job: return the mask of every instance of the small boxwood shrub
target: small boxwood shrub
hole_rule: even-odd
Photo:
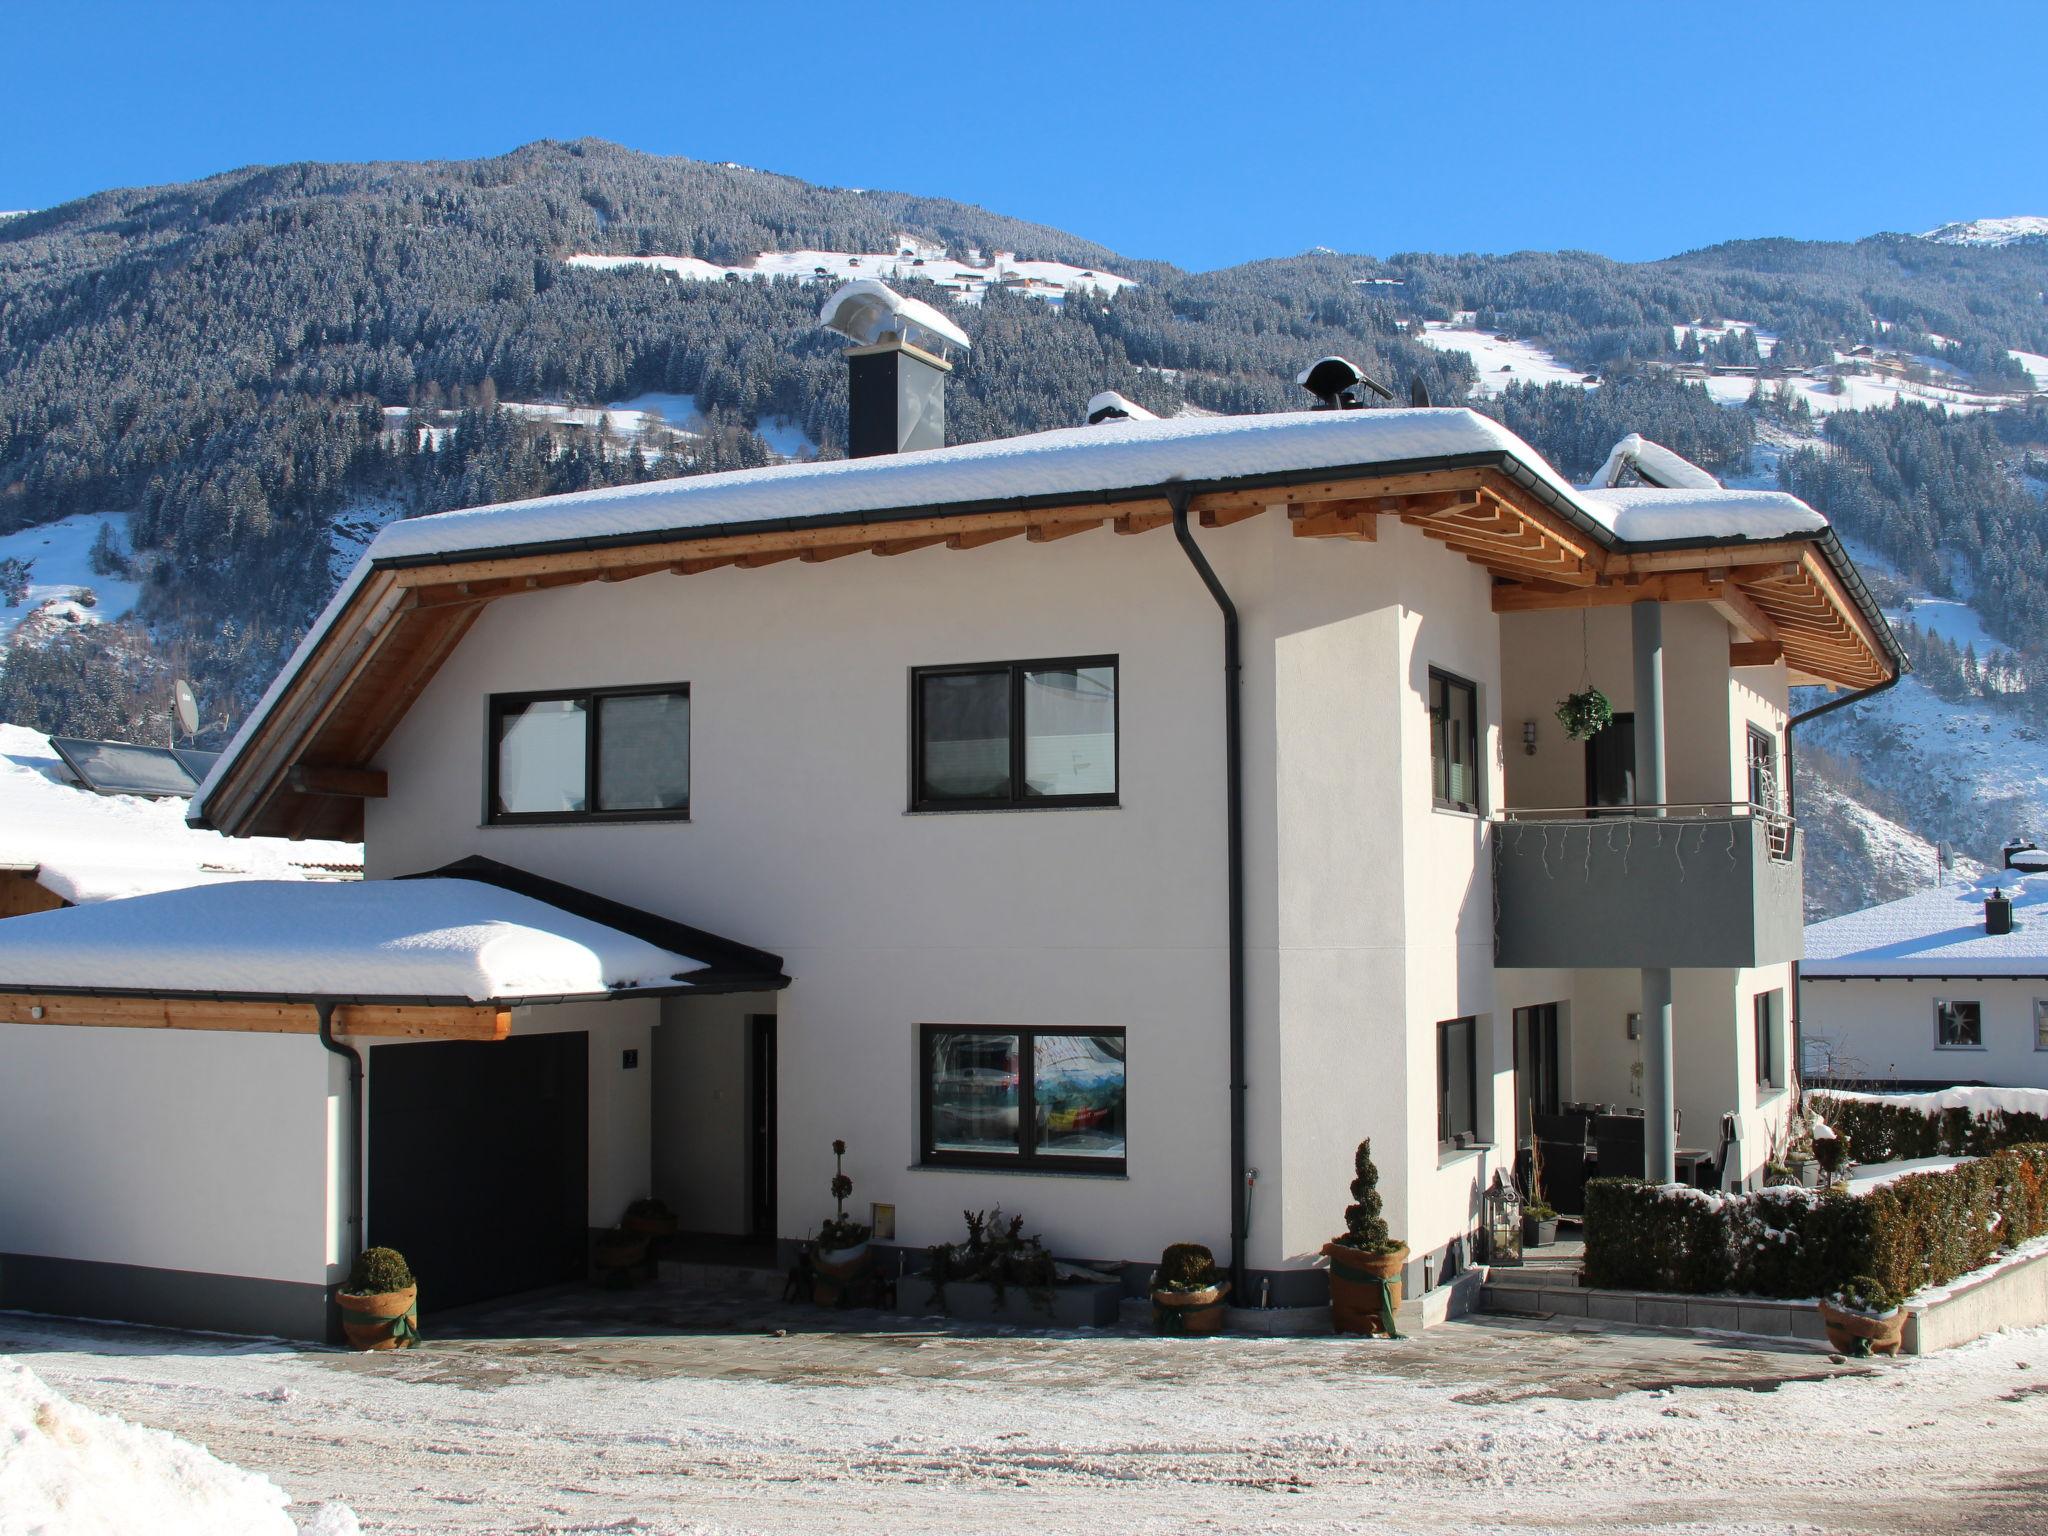
[[[1796,1299],[1825,1295],[1856,1279],[1873,1280],[1896,1297],[1950,1281],[1992,1262],[2001,1252],[2048,1232],[2048,1144],[2009,1148],[1948,1170],[1908,1175],[1861,1196],[1787,1187],[1734,1196],[1620,1179],[1595,1179],[1586,1184],[1584,1283],[1590,1287],[1698,1294],[1730,1293]]]
[[[1157,1271],[1156,1288],[1163,1291],[1186,1292],[1205,1290],[1220,1282],[1211,1249],[1204,1245],[1193,1243],[1174,1243],[1164,1249]]]
[[[1892,1102],[1848,1098],[1817,1091],[1807,1099],[1838,1132],[1853,1144],[1857,1158],[1865,1162],[1886,1162],[1941,1156],[1982,1156],[2014,1146],[2048,1143],[2048,1115],[1993,1110],[1979,1115],[1962,1108],[1931,1112]]]
[[[354,1261],[349,1280],[343,1288],[350,1295],[381,1295],[403,1290],[416,1284],[415,1278],[403,1256],[396,1250],[386,1247],[372,1247],[363,1250]]]

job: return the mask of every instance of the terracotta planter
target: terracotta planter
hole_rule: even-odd
[[[1192,1291],[1152,1290],[1151,1298],[1155,1332],[1164,1335],[1211,1335],[1221,1332],[1225,1313],[1225,1300],[1231,1287],[1227,1280],[1199,1290]]]
[[[873,1258],[869,1243],[865,1241],[848,1248],[832,1250],[817,1249],[812,1256],[813,1275],[812,1300],[823,1306],[839,1306],[860,1288],[872,1267]]]
[[[419,1339],[417,1324],[417,1285],[397,1291],[363,1295],[338,1293],[336,1299],[341,1310],[343,1330],[351,1346],[359,1350],[375,1350],[414,1347]]]
[[[1524,1248],[1549,1246],[1557,1241],[1558,1220],[1554,1218],[1541,1220],[1525,1215],[1522,1220],[1523,1242]]]
[[[1824,1299],[1819,1303],[1819,1312],[1831,1345],[1839,1353],[1855,1356],[1874,1354],[1895,1356],[1901,1347],[1907,1312],[1902,1306],[1885,1315],[1876,1317],[1841,1309]]]
[[[1373,1256],[1335,1242],[1326,1243],[1321,1251],[1330,1261],[1329,1277],[1333,1323],[1337,1333],[1392,1335],[1386,1315],[1399,1307],[1402,1297],[1401,1272],[1410,1251],[1405,1243],[1392,1253]]]
[[[629,1270],[645,1262],[647,1251],[647,1238],[635,1232],[622,1239],[600,1239],[593,1250],[593,1262],[598,1269],[609,1271]]]
[[[621,1225],[624,1230],[651,1239],[665,1239],[675,1236],[680,1222],[674,1215],[652,1216],[629,1214],[623,1218]]]

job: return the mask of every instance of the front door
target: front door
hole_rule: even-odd
[[[1558,1005],[1553,1003],[1518,1009],[1514,1016],[1516,1114],[1524,1135],[1534,1133],[1533,1115],[1558,1115],[1560,1107]]]
[[[1586,805],[1593,808],[1628,807],[1636,804],[1634,723],[1632,713],[1615,714],[1609,724],[1586,743]]]
[[[749,1199],[748,1236],[765,1239],[776,1237],[775,1201],[776,1181],[776,1021],[773,1015],[750,1015],[748,1022],[748,1077]]]

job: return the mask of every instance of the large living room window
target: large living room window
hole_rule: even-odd
[[[1477,1092],[1477,1020],[1471,1016],[1439,1022],[1437,1029],[1438,1085],[1438,1138],[1441,1149],[1469,1145],[1478,1140]]]
[[[1936,999],[1934,1005],[1937,1049],[1981,1049],[1983,1045],[1982,1033],[1981,1006],[1980,1002]]]
[[[1118,791],[1118,665],[1115,656],[916,669],[913,674],[913,810],[1015,809],[1116,804]]]
[[[1472,683],[1432,668],[1428,675],[1433,798],[1436,807],[1475,814],[1479,808],[1478,774],[1479,770],[1476,689]]]
[[[688,816],[690,784],[690,697],[687,683],[648,687],[500,695],[491,698],[487,820],[494,824],[603,820],[683,819]]]
[[[1124,1031],[1079,1028],[1027,1029],[926,1025],[921,1027],[921,1162],[926,1165],[1123,1173],[1125,1165],[1126,1084]]]

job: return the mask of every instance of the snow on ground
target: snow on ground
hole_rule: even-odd
[[[97,794],[69,782],[60,759],[40,732],[0,723],[0,862],[38,866],[38,883],[69,902],[89,903],[203,884],[254,879],[329,879],[361,863],[361,845],[326,841],[228,837],[186,826],[186,800]]]
[[[1556,383],[1582,384],[1584,374],[1558,360],[1551,352],[1531,343],[1501,338],[1471,326],[1469,311],[1453,323],[1426,321],[1423,343],[1439,350],[1463,352],[1471,358],[1478,373],[1477,394],[1498,396],[1511,382],[1541,385]]]
[[[345,577],[382,528],[402,515],[402,508],[396,503],[380,499],[365,499],[351,502],[336,514],[330,526],[330,577],[336,584]]]
[[[1846,1181],[1847,1192],[1852,1195],[1864,1195],[1904,1177],[1915,1174],[1946,1171],[1972,1159],[1961,1157],[1927,1157],[1866,1164],[1855,1164],[1851,1175]]]
[[[1767,359],[1775,350],[1778,339],[1775,334],[1762,330],[1753,322],[1733,321],[1699,322],[1689,325],[1675,325],[1671,326],[1673,345],[1682,345],[1688,335],[1698,335],[1703,346],[1721,340],[1732,332],[1747,331],[1754,334],[1759,354]]]
[[[1240,1533],[1742,1533],[2014,1533],[2040,1529],[2048,1416],[2048,1330],[2006,1334],[1932,1356],[1831,1365],[1824,1355],[1751,1348],[1725,1338],[1627,1336],[1517,1319],[1451,1323],[1410,1340],[972,1336],[896,1322],[882,1333],[507,1339],[369,1356],[0,1317],[0,1342],[72,1400],[189,1437],[307,1498],[345,1499],[372,1534],[551,1532],[661,1536],[887,1530],[901,1536]]]
[[[2008,354],[2022,365],[2032,377],[2036,391],[2048,391],[2048,355],[2008,348]]]
[[[1022,259],[998,250],[985,265],[950,259],[943,248],[903,236],[895,252],[855,253],[814,250],[762,252],[741,265],[725,266],[692,256],[574,254],[565,259],[567,265],[594,270],[653,268],[685,281],[768,280],[783,278],[806,282],[839,283],[864,277],[895,281],[919,277],[935,283],[961,302],[978,303],[991,286],[999,285],[1056,303],[1075,291],[1096,291],[1110,296],[1136,281],[1111,272],[1055,261]]]
[[[307,1523],[300,1527],[287,1512],[291,1498],[266,1477],[242,1470],[163,1430],[141,1427],[75,1404],[51,1390],[27,1367],[0,1360],[0,1531],[12,1536],[294,1536],[349,1536],[359,1528],[351,1512],[338,1504],[307,1512]]]
[[[596,406],[576,406],[554,401],[528,402],[499,401],[500,409],[536,421],[594,431],[602,424],[623,444],[638,443],[651,461],[675,450],[674,439],[700,436],[709,428],[704,413],[693,393],[648,392],[631,398]],[[790,459],[816,456],[818,450],[795,419],[765,415],[753,428],[775,454]],[[421,429],[431,449],[438,451],[453,426],[432,425]],[[385,407],[387,427],[394,432],[409,413],[407,407]]]
[[[120,618],[133,607],[141,588],[135,580],[99,576],[92,571],[89,554],[102,526],[111,526],[119,550],[128,550],[125,512],[78,513],[58,521],[0,536],[0,559],[13,558],[32,563],[28,597],[17,607],[0,607],[0,649],[4,646],[24,619],[47,604],[72,604],[59,610],[67,621],[89,623]],[[70,602],[83,589],[89,589],[98,601],[90,608]]]

